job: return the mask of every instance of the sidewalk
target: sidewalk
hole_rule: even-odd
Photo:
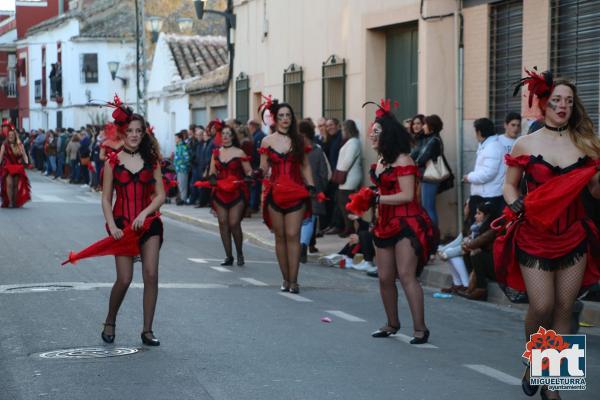
[[[188,206],[177,206],[173,204],[166,204],[161,207],[161,213],[165,216],[211,230],[218,230],[218,225],[216,217],[212,215],[209,207],[199,208]],[[273,235],[263,223],[262,216],[259,212],[250,218],[245,218],[242,223],[244,238],[254,244],[269,250],[274,251],[275,244]],[[448,264],[436,259],[427,265],[420,277],[421,284],[434,288],[446,287],[452,285],[452,280]],[[309,254],[308,260],[316,262],[321,256],[339,252],[347,241],[335,235],[326,235],[317,239],[317,247],[320,251],[316,254]],[[527,308],[527,304],[515,304],[510,302],[495,282],[489,282],[488,287],[488,302],[499,305],[519,309],[524,312]],[[592,302],[584,302],[585,306],[580,320],[597,326],[600,325],[600,303]]]

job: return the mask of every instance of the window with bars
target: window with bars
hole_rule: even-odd
[[[42,96],[42,81],[40,80],[35,80],[34,83],[34,101],[37,102],[41,102]]]
[[[6,94],[7,92],[7,97],[17,97],[17,62],[15,54],[9,54],[8,59],[8,84]]]
[[[577,91],[589,116],[590,116],[597,130],[599,125],[600,103],[600,28],[600,2],[596,1],[574,0],[551,0],[551,67],[555,78],[560,77],[572,80],[577,87]]]
[[[288,68],[284,70],[283,78],[284,96],[284,101],[291,105],[297,120],[303,119],[303,72],[302,68],[296,64],[291,64]]]
[[[249,78],[245,73],[241,72],[236,79],[236,118],[243,123],[246,123],[250,118],[249,105],[250,93]]]
[[[98,61],[97,54],[93,53],[94,54],[81,54],[81,83],[98,83]]]
[[[494,123],[497,133],[504,132],[504,119],[509,112],[521,112],[521,98],[513,95],[514,83],[520,79],[522,74],[522,42],[523,20],[523,0],[507,0],[491,4],[490,10],[490,53],[489,76],[489,117]]]
[[[336,118],[342,121],[345,119],[345,83],[346,79],[345,68],[345,60],[332,55],[322,64],[322,116],[326,118]]]

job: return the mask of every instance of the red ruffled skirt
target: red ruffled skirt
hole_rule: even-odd
[[[23,206],[27,201],[31,200],[31,186],[23,165],[21,164],[5,164],[2,169],[1,195],[2,201],[1,207],[6,208],[9,204],[9,199],[7,185],[7,180],[8,176],[18,176],[16,198],[14,206],[18,208]]]

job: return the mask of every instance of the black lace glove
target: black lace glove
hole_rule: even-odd
[[[515,213],[516,214],[520,214],[524,212],[524,199],[522,195],[515,200],[515,201],[508,205],[509,209]]]
[[[309,192],[311,197],[315,197],[317,193],[314,185],[307,185],[306,188],[307,188]]]
[[[217,184],[217,176],[215,174],[211,174],[210,176],[209,174],[208,180],[211,186],[216,186]]]

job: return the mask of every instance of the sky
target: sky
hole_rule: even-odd
[[[0,0],[0,10],[7,10],[14,11],[15,9],[15,0]]]

